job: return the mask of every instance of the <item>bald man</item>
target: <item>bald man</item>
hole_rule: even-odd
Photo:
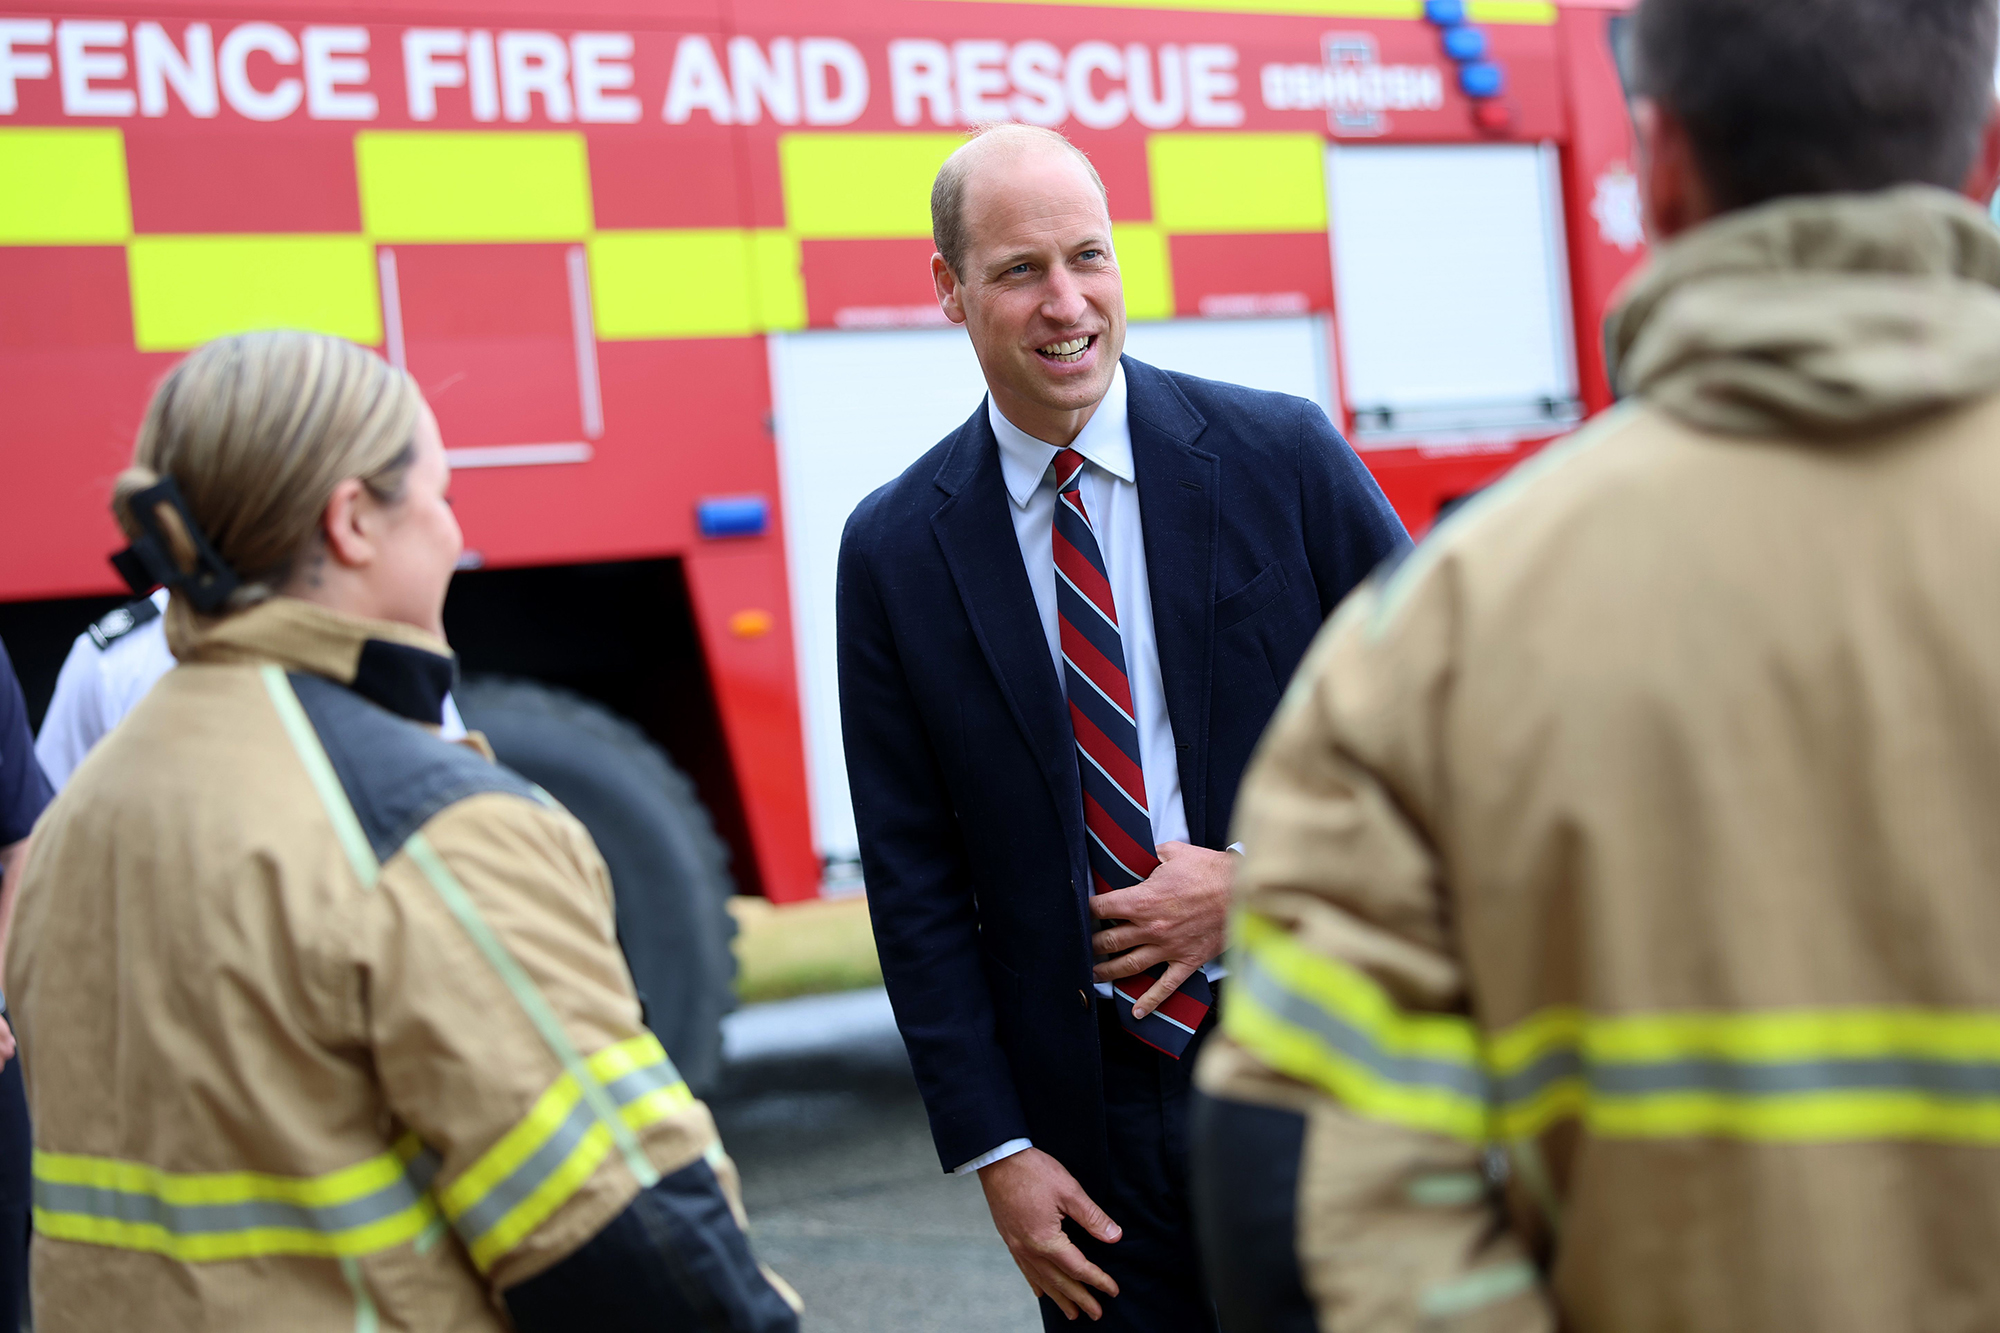
[[[1227,983],[1220,965],[1232,860],[1226,833],[1240,775],[1289,678],[1328,611],[1407,537],[1369,475],[1316,404],[1172,373],[1122,357],[1126,313],[1104,186],[1086,157],[1055,132],[1008,125],[973,136],[940,170],[932,195],[935,291],[946,316],[967,329],[990,391],[965,424],[855,510],[842,541],[838,592],[842,715],[864,867],[883,969],[945,1171],[979,1176],[996,1224],[1052,1327],[1078,1316],[1149,1333],[1217,1328],[1196,1255],[1187,1189],[1188,1077]]]

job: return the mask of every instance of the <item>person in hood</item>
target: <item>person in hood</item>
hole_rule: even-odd
[[[157,389],[111,507],[133,546],[113,559],[138,591],[157,581],[173,590],[164,620],[175,665],[81,765],[38,823],[26,852],[6,958],[34,1127],[33,1324],[44,1333],[102,1329],[474,1333],[691,1329],[796,1333],[794,1307],[749,1251],[735,1175],[710,1118],[647,1028],[617,941],[609,876],[584,827],[472,738],[457,744],[438,735],[454,666],[440,617],[461,541],[438,426],[410,377],[354,344],[316,334],[273,331],[216,340],[177,364]]]
[[[1677,1330],[1839,1333],[2000,1327],[2000,616],[2000,236],[1980,206],[2000,174],[1993,0],[1642,0],[1630,27],[1643,186],[1656,252],[1610,319],[1608,342],[1624,403],[1479,497],[1341,607],[1310,653],[1246,777],[1234,836],[1244,841],[1222,1028],[1198,1068],[1196,1201],[1213,1291],[1230,1330]]]

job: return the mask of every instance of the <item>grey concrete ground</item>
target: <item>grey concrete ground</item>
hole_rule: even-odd
[[[723,1089],[711,1101],[726,1145],[740,1167],[758,1255],[796,1287],[808,1305],[803,1327],[811,1333],[1033,1333],[1041,1327],[1033,1300],[991,1226],[977,1182],[941,1174],[910,1070],[881,991],[756,1005],[726,1020],[728,1070]]]

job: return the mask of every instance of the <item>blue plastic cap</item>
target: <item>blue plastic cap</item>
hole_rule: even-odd
[[[1492,99],[1504,93],[1505,83],[1504,73],[1499,65],[1484,60],[1463,65],[1460,70],[1459,82],[1462,90],[1467,96],[1476,99]]]
[[[1464,0],[1426,0],[1424,8],[1425,18],[1431,23],[1442,26],[1454,26],[1464,23],[1466,15]]]
[[[697,512],[700,535],[705,538],[751,537],[764,535],[768,531],[770,519],[769,501],[762,494],[706,498],[700,501]]]
[[[1442,33],[1442,46],[1449,57],[1461,63],[1479,60],[1485,56],[1488,48],[1488,41],[1485,33],[1477,27],[1461,25],[1447,28]]]

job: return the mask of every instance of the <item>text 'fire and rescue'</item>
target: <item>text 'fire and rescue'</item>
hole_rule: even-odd
[[[248,120],[372,121],[382,116],[371,60],[371,29],[359,26],[186,23],[176,35],[158,21],[0,19],[0,115],[17,114],[25,82],[53,81],[65,117],[165,117],[175,101],[194,117],[211,118],[226,109]],[[1151,45],[1084,41],[1064,50],[1048,42],[903,40],[888,41],[884,52],[893,118],[898,125],[967,125],[1008,119],[1053,126],[1073,118],[1088,129],[1111,129],[1132,120],[1150,129],[1241,125],[1237,49],[1223,44]],[[635,123],[644,116],[632,33],[408,28],[399,33],[404,97],[409,121],[432,122],[444,106],[477,122]],[[846,125],[858,121],[870,106],[870,66],[855,44],[831,37],[720,38],[679,36],[658,105],[666,123],[686,123],[698,115],[718,124]]]

